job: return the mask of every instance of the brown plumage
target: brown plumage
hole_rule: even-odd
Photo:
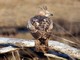
[[[35,39],[36,43],[35,42],[37,51],[41,49],[40,48],[41,45],[45,47],[48,47],[48,39],[50,38],[53,27],[53,22],[52,21],[48,16],[47,14],[46,16],[46,13],[40,11],[40,14],[37,15],[33,17],[28,21],[28,25],[27,26],[30,31],[32,35],[36,40]],[[49,13],[49,15],[50,15],[50,14]]]

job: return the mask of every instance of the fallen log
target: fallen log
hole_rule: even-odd
[[[48,43],[50,48],[55,50],[66,54],[72,57],[77,58],[79,59],[80,57],[80,50],[76,48],[69,46],[69,45],[58,42],[57,41],[49,40]],[[16,46],[23,47],[34,47],[35,45],[35,40],[27,40],[23,39],[11,38],[0,38],[0,44],[12,44]],[[6,49],[5,50],[6,52]]]
[[[55,41],[49,41],[49,47],[55,50],[66,54],[72,57],[76,58],[80,58],[80,49],[75,48],[70,46],[66,44]]]
[[[12,44],[19,47],[34,47],[35,45],[35,44],[34,40],[27,40],[23,39],[11,38],[0,38],[0,44]]]

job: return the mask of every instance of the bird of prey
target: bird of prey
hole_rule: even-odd
[[[44,45],[45,51],[48,46],[48,41],[51,35],[53,27],[53,23],[51,19],[48,17],[54,15],[50,13],[47,9],[47,7],[43,7],[41,11],[39,11],[39,13],[33,17],[28,21],[27,27],[30,31],[32,35],[36,40],[35,41],[35,47],[38,52],[40,49],[41,44],[43,47]]]

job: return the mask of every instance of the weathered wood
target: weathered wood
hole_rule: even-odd
[[[23,47],[34,47],[35,45],[35,44],[34,40],[27,40],[23,39],[11,38],[0,38],[0,44],[12,44],[16,46]]]
[[[18,50],[18,48],[15,48],[11,46],[6,47],[0,48],[0,54],[2,54],[13,51]]]
[[[58,56],[51,54],[46,54],[48,53],[44,54],[45,56],[58,59],[59,60],[68,60],[66,59]]]
[[[70,46],[66,44],[55,41],[49,41],[49,46],[53,49],[59,51],[68,55],[76,58],[80,58],[80,49],[75,48]]]
[[[76,48],[70,46],[66,44],[61,43],[56,41],[49,40],[48,43],[50,48],[60,52],[64,53],[68,55],[76,58],[80,58],[80,50]],[[23,47],[34,47],[35,45],[35,40],[27,40],[23,39],[9,38],[0,38],[0,44],[12,44],[16,46]],[[5,48],[4,50],[6,50]]]

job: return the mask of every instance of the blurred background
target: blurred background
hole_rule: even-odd
[[[55,26],[53,30],[53,31],[55,35],[64,36],[64,35],[69,36],[75,36],[79,38],[80,32],[80,0],[0,0],[0,36],[3,37],[13,37],[18,38],[29,39],[33,39],[33,38],[27,31],[26,25],[28,20],[32,17],[37,14],[40,9],[39,7],[41,7],[45,5],[47,6],[49,11],[52,13],[53,13],[54,16],[50,18],[55,22],[53,23],[57,24],[53,26]]]

